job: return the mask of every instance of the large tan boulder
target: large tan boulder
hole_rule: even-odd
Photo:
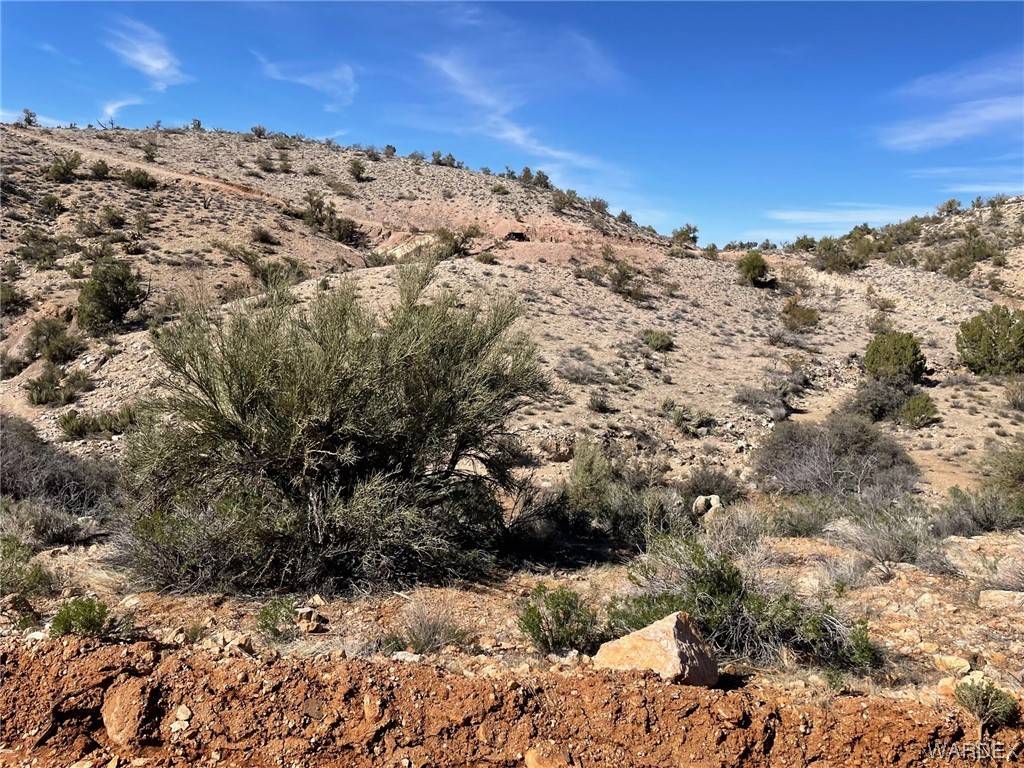
[[[676,612],[644,628],[616,640],[604,643],[593,658],[593,667],[617,670],[648,670],[656,672],[664,679],[690,685],[713,686],[718,682],[717,663],[713,652],[701,636],[688,615],[681,612]]]

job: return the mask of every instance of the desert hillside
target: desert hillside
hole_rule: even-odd
[[[339,145],[257,129],[245,134],[196,129],[82,130],[2,125],[0,453],[0,755],[12,765],[840,765],[935,765],[978,735],[1018,750],[1023,734],[1010,715],[1024,688],[1024,197],[949,204],[887,228],[858,227],[843,237],[706,248],[684,225],[669,238],[530,172],[499,175],[466,169],[454,157]],[[704,687],[658,678],[657,667],[607,670],[601,648],[680,610],[719,682]]]

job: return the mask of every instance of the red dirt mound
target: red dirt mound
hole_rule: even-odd
[[[868,766],[937,766],[929,751],[965,739],[959,723],[922,707],[862,697],[838,697],[827,706],[795,704],[766,689],[711,690],[666,684],[647,677],[578,671],[563,675],[547,673],[521,677],[470,678],[421,664],[391,662],[229,658],[144,642],[116,646],[72,640],[0,649],[0,760],[12,765],[65,766],[87,757],[98,768],[116,757],[115,765],[180,766],[400,766],[560,766]]]

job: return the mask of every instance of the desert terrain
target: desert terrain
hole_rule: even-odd
[[[1021,761],[1024,732],[1011,714],[1024,690],[1024,197],[951,204],[891,228],[861,228],[829,242],[706,244],[683,228],[670,238],[524,172],[512,178],[462,168],[454,158],[342,145],[266,131],[59,129],[5,123],[2,141],[2,496],[0,515],[0,763],[25,766],[232,765],[545,766],[947,765],[980,745]],[[146,491],[161,447],[138,442],[189,418],[155,403],[172,391],[167,341],[201,307],[211,327],[228,327],[231,317],[296,316],[348,291],[372,317],[401,317],[408,269],[431,264],[420,304],[450,300],[450,317],[490,318],[485,309],[510,298],[518,308],[505,356],[532,356],[538,377],[494,428],[521,441],[522,455],[495,492],[499,532],[481,567],[409,564],[418,543],[337,579],[320,571],[243,572],[144,533],[159,511]],[[717,683],[697,686],[652,668],[608,669],[599,649],[679,610],[717,671]],[[1005,307],[1010,328],[970,347],[964,325]],[[493,455],[458,463],[468,477],[488,472]],[[122,283],[107,291],[99,276],[113,264]],[[226,548],[242,528],[208,533]]]

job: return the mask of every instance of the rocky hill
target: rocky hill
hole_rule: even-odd
[[[960,684],[989,682],[1018,700],[1024,690],[1024,505],[1019,488],[1024,392],[1019,375],[970,371],[956,342],[964,322],[993,307],[1024,308],[1024,197],[1000,200],[838,239],[763,250],[764,268],[752,267],[747,248],[706,252],[682,236],[672,240],[538,180],[487,175],[424,158],[265,133],[48,129],[4,125],[0,260],[3,274],[0,402],[8,454],[0,530],[5,543],[0,628],[0,753],[12,762],[99,765],[117,756],[167,764],[246,764],[461,765],[665,765],[686,752],[688,765],[837,764],[852,753],[865,764],[945,764],[940,750],[963,744],[975,727]],[[223,316],[284,297],[297,311],[351,283],[363,305],[382,313],[396,304],[399,265],[436,259],[430,297],[451,288],[464,304],[512,295],[551,387],[550,396],[513,410],[509,423],[530,454],[519,471],[521,493],[500,499],[507,519],[519,515],[537,499],[567,498],[598,474],[604,503],[665,527],[638,536],[597,515],[587,530],[506,558],[483,581],[435,580],[392,590],[223,591],[146,583],[123,550],[117,493],[88,510],[14,474],[45,476],[52,464],[115,473],[142,403],[167,393],[157,338],[198,302]],[[797,630],[766,655],[712,637],[724,683],[712,691],[593,669],[588,647],[546,649],[521,618],[537,584],[569,588],[613,625],[617,598],[665,591],[655,533],[671,534],[671,515],[686,517],[700,546],[734,560],[749,585],[814,606],[842,626],[842,644],[868,632],[871,661],[824,661]],[[778,435],[803,428],[823,457],[840,438],[820,426],[838,411],[866,425],[853,481],[837,467],[850,457],[828,454],[830,485],[791,478],[769,461],[792,449]],[[76,596],[98,600],[133,629],[98,632],[107,639],[49,640],[56,613]],[[912,333],[924,362],[913,381],[892,383],[865,358],[873,337]],[[870,491],[884,459],[912,473],[896,497]],[[457,631],[429,644],[408,636],[425,614]],[[1012,744],[1022,733],[993,719],[985,723],[986,736]],[[76,511],[57,525],[39,511],[50,503]],[[48,589],[28,588],[30,568],[47,573]],[[702,521],[693,500],[718,497]],[[120,282],[108,292],[99,276],[117,269]]]

